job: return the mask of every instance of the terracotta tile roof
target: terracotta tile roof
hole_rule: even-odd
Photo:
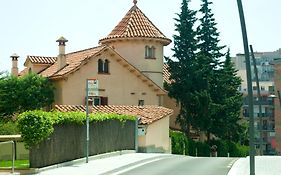
[[[28,59],[32,62],[30,63],[37,64],[52,64],[56,62],[57,57],[53,57],[37,56],[29,56],[28,54],[27,59]]]
[[[172,109],[164,108],[166,107],[156,106],[125,106],[111,105],[108,105],[104,106],[93,106],[92,111],[94,112],[92,113],[98,112],[105,113],[109,113],[124,114],[136,116],[140,117],[140,124],[150,124],[165,117],[172,115],[173,111]],[[86,111],[86,107],[81,105],[55,105],[55,109],[62,112],[77,111],[85,112]]]
[[[43,76],[52,78],[53,77],[62,76],[69,73],[74,71],[82,65],[83,61],[92,56],[96,54],[104,48],[106,47],[104,46],[100,46],[92,48],[91,48],[75,52],[67,54],[66,55],[66,60],[67,66],[64,67],[58,71],[57,69],[58,67],[57,62],[56,62],[46,69],[40,73]]]
[[[146,16],[135,4],[127,13],[125,16],[119,23],[112,31],[108,36],[100,40],[101,44],[109,40],[121,38],[153,38],[162,40],[165,45],[168,45],[172,41],[166,37]]]
[[[170,73],[168,70],[168,65],[169,64],[165,63],[163,65],[163,76],[164,82],[168,83],[169,85],[171,82],[171,80],[169,78],[171,74]]]

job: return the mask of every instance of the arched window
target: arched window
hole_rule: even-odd
[[[104,73],[109,73],[109,61],[106,59],[104,63]]]
[[[148,59],[155,59],[155,49],[157,49],[153,46],[149,47],[150,46],[145,46],[145,58]]]
[[[99,59],[98,62],[98,73],[103,73],[103,60]]]
[[[153,45],[151,48],[151,58],[155,58],[155,47]]]
[[[149,50],[150,50],[149,46],[145,46],[145,58],[149,58]]]

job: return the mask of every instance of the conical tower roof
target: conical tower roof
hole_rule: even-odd
[[[108,36],[100,40],[100,43],[104,43],[119,39],[126,39],[131,38],[129,39],[142,38],[146,38],[159,40],[161,42],[165,45],[168,45],[172,41],[164,35],[146,16],[137,6],[136,3],[134,5],[127,13],[124,17],[118,24],[111,32]]]

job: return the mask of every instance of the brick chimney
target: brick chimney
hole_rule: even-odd
[[[18,76],[18,60],[19,56],[18,55],[14,53],[14,54],[10,56],[12,59],[12,63],[11,74],[14,76]]]
[[[55,41],[59,43],[59,55],[57,56],[58,70],[59,70],[66,66],[66,62],[65,47],[65,43],[69,41],[63,37],[61,37],[57,40]]]

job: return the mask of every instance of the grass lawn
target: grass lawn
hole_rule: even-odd
[[[29,168],[29,160],[15,160],[15,168]],[[12,161],[4,161],[0,160],[0,168],[11,168],[12,166]]]

